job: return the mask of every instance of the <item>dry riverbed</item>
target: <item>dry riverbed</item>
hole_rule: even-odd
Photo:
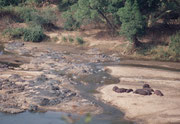
[[[5,45],[5,50],[14,54],[10,55],[1,55],[0,58],[1,62],[0,71],[0,112],[17,113],[22,112],[26,110],[35,111],[48,111],[48,110],[69,112],[81,114],[86,113],[92,113],[96,114],[102,112],[102,108],[98,106],[91,101],[82,97],[79,92],[74,86],[81,85],[81,82],[77,82],[73,80],[79,78],[77,77],[95,73],[92,67],[87,63],[93,63],[115,59],[109,56],[99,53],[96,49],[91,49],[88,51],[84,51],[83,48],[76,48],[74,49],[68,46],[61,46],[51,43],[41,43],[43,44],[16,42],[10,42]]]
[[[101,83],[101,87],[97,88],[100,93],[96,93],[97,98],[109,104],[117,107],[117,108],[125,113],[125,118],[131,120],[141,123],[149,124],[180,123],[180,91],[180,64],[176,63],[170,63],[141,61],[141,63],[135,60],[130,61],[126,60],[122,60],[115,54],[111,55],[107,55],[95,48],[88,48],[67,46],[63,46],[52,43],[28,43],[18,42],[14,42],[6,43],[5,50],[12,54],[6,54],[0,55],[0,112],[17,113],[23,112],[27,110],[32,111],[46,111],[50,110],[55,111],[60,111],[80,114],[89,113],[97,114],[102,112],[103,108],[102,108],[90,100],[83,97],[77,87],[78,86],[86,84],[87,83],[79,80],[80,79],[89,79],[93,81],[92,76],[97,74],[99,72],[106,74],[99,79],[93,79],[97,83]],[[152,95],[141,95],[132,93],[117,93],[112,90],[114,86],[118,86],[120,88],[124,88],[136,90],[137,89],[141,89],[144,83],[148,83],[154,90],[160,90],[165,96],[158,96],[153,93]],[[107,72],[113,76],[117,77],[114,82],[111,78],[107,77]],[[118,81],[120,80],[119,84],[102,85],[105,82],[113,83]],[[103,64],[95,69],[91,64]],[[120,63],[120,65],[113,65],[114,61],[116,63]],[[107,66],[105,65],[109,62],[113,62]]]

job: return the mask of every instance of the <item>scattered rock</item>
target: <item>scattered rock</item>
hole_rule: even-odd
[[[53,86],[52,84],[51,89],[52,90],[59,90],[59,87],[57,86]]]
[[[14,42],[8,43],[8,45],[6,45],[5,49],[10,50],[15,50],[19,48],[24,46],[24,44],[25,43],[16,41]]]
[[[36,105],[31,104],[31,106],[30,104],[28,110],[32,112],[37,111],[38,110],[38,106]]]
[[[164,96],[164,94],[159,90],[155,90],[154,93],[155,94],[159,96]]]
[[[40,103],[40,106],[45,106],[49,105],[50,101],[49,99],[45,98],[43,98]]]
[[[13,93],[12,89],[11,91],[6,91],[6,94],[12,94]]]

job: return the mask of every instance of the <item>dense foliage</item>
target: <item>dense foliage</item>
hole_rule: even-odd
[[[139,46],[139,44],[138,37],[142,35],[145,31],[146,28],[153,26],[155,22],[156,22],[160,19],[164,20],[164,22],[166,22],[171,19],[176,19],[180,17],[180,1],[176,0],[122,0],[61,0],[59,7],[62,12],[62,10],[64,11],[63,16],[65,20],[66,20],[64,24],[64,28],[68,30],[73,30],[80,27],[82,25],[86,25],[87,23],[98,22],[96,21],[107,24],[108,27],[114,31],[118,31],[129,39],[136,45],[134,46]]]

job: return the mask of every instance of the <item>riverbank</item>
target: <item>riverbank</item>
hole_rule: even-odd
[[[113,76],[119,77],[120,81],[118,84],[113,84],[104,86],[98,89],[100,93],[99,98],[107,103],[115,106],[124,112],[125,112],[125,118],[128,119],[136,121],[139,123],[154,124],[160,124],[179,123],[180,121],[180,106],[179,108],[180,100],[180,95],[179,91],[180,87],[180,80],[179,78],[180,72],[163,70],[164,69],[154,69],[145,67],[141,67],[113,66],[115,67],[110,66],[106,67]],[[141,89],[143,85],[143,84],[147,83],[155,90],[159,90],[165,95],[163,96],[158,96],[154,94],[147,96],[132,93],[117,93],[112,90],[114,86],[118,86],[119,88],[136,89]],[[165,63],[161,63],[162,67],[163,66],[167,65]]]

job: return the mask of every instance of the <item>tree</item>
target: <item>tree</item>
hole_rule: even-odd
[[[126,37],[131,41],[133,42],[135,47],[141,46],[139,45],[141,44],[137,38],[140,35],[144,32],[145,26],[145,18],[141,15],[137,1],[138,0],[128,0],[125,2],[125,6],[119,9],[118,14],[122,23],[120,30],[120,34],[124,35]]]
[[[154,25],[160,19],[164,19],[162,20],[168,21],[173,18],[179,18],[180,14],[180,6],[179,8],[180,2],[177,0],[60,0],[67,6],[67,10],[64,12],[63,16],[66,21],[65,20],[65,25],[66,29],[70,30],[74,30],[75,28],[79,28],[81,25],[89,23],[98,21],[107,25],[114,32],[118,31],[123,35],[133,42],[135,47],[139,47],[141,43],[138,39],[138,37],[142,35],[145,31],[145,29],[150,27]]]
[[[86,25],[88,22],[97,21],[97,20],[104,23],[106,23],[114,32],[117,28],[116,24],[119,24],[119,19],[117,15],[118,8],[122,6],[123,4],[122,5],[123,0],[78,0],[77,2],[70,6],[68,10],[63,14],[63,18],[64,16],[65,20],[68,20],[70,19],[66,17],[70,17],[70,16],[66,14],[71,14],[71,18],[73,18],[73,20],[77,20],[74,22],[77,22],[82,25],[85,23]],[[67,21],[65,22],[67,25]]]

